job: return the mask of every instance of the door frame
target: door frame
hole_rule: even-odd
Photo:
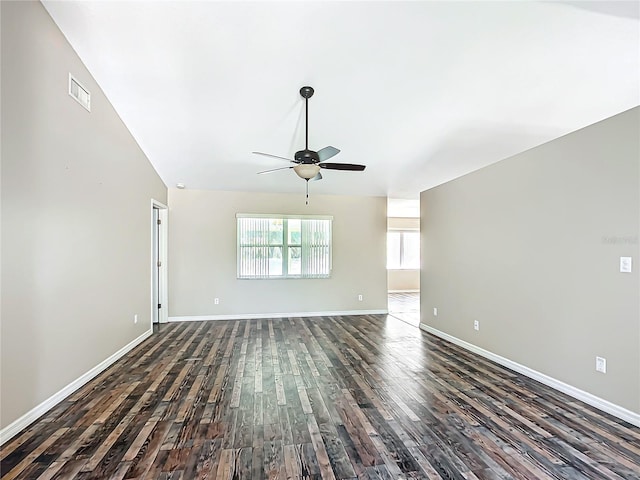
[[[150,309],[150,326],[153,330],[154,309],[158,309],[154,301],[154,290],[158,288],[160,302],[162,306],[159,310],[158,321],[159,324],[168,323],[168,276],[167,272],[168,268],[168,207],[155,199],[151,199],[151,217],[150,264],[151,268]],[[154,251],[154,232],[157,226],[154,221],[154,210],[158,210],[158,217],[161,222],[158,232],[159,236],[159,245],[158,256],[162,266],[159,270],[158,280],[159,286],[154,285],[154,274],[153,269],[158,268],[155,264]]]

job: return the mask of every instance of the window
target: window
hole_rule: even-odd
[[[420,269],[420,233],[415,231],[392,231],[387,233],[387,269]]]
[[[332,217],[322,216],[286,216],[237,214],[237,277],[243,279],[284,278],[329,278],[331,270]]]

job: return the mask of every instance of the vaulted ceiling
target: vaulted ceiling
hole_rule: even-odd
[[[415,199],[421,191],[576,130],[640,104],[640,27],[638,2],[480,1],[271,2],[163,1],[43,1],[45,7],[80,56],[166,184],[184,183],[188,188],[275,192],[303,192],[305,183],[289,169],[259,176],[255,172],[288,165],[283,161],[250,153],[256,150],[290,158],[304,146],[304,102],[298,90],[308,84],[316,90],[309,102],[309,144],[315,151],[330,144],[342,150],[332,161],[367,164],[365,172],[323,171],[324,180],[309,184],[313,193],[379,195]]]

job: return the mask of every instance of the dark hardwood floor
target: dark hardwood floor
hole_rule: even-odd
[[[35,479],[308,479],[640,479],[640,430],[547,387],[401,322],[391,316],[347,316],[166,324],[155,335],[8,442],[0,450],[2,478]]]

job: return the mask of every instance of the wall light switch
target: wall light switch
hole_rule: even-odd
[[[631,273],[632,271],[632,257],[620,257],[620,272],[625,273]]]
[[[433,310],[433,315],[436,316],[438,315],[438,311],[437,307],[434,307]]]

